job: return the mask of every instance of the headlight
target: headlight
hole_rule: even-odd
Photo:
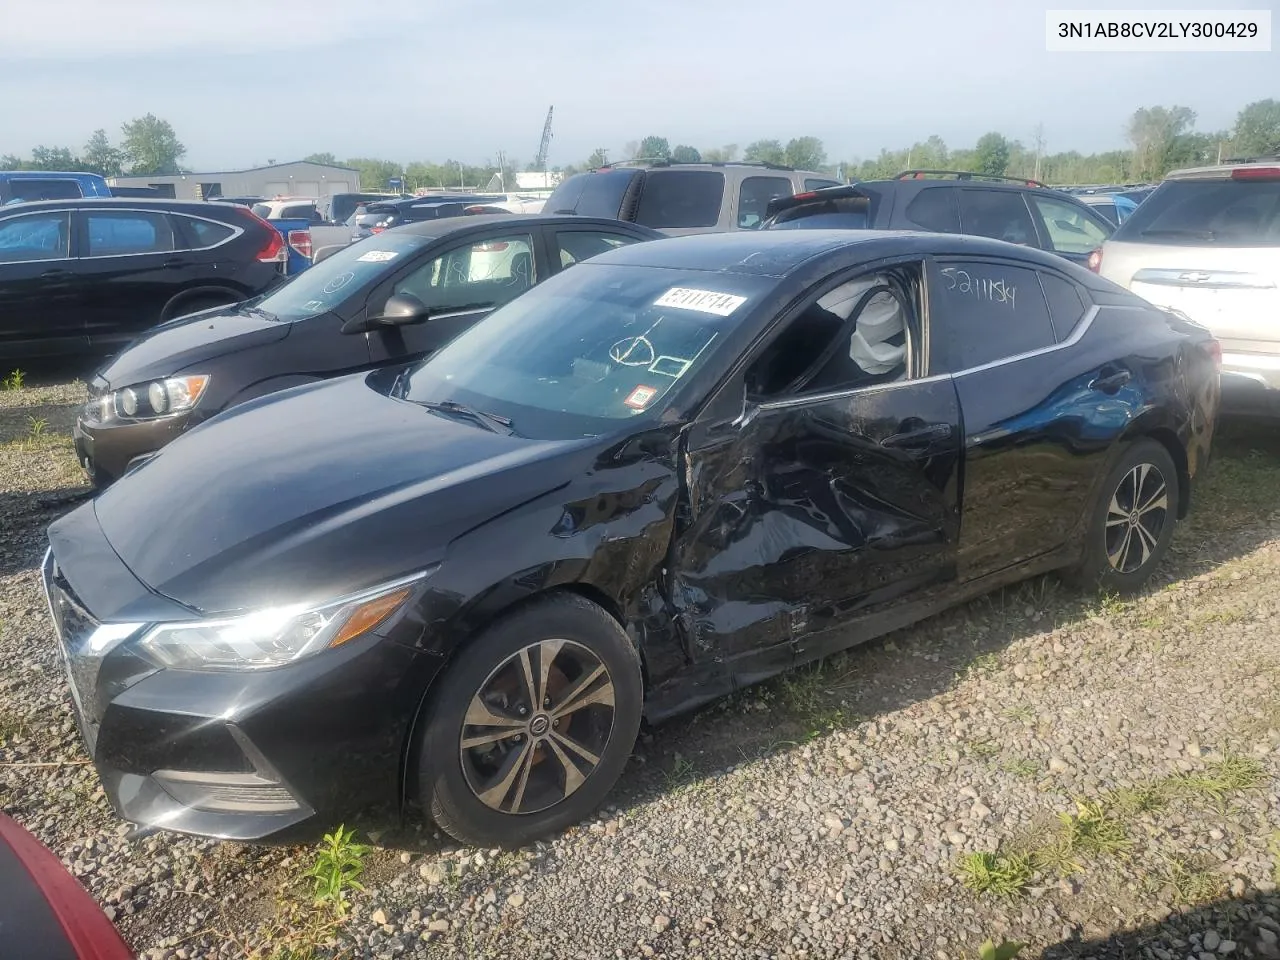
[[[276,667],[337,646],[371,631],[398,611],[412,594],[414,585],[426,576],[429,571],[319,606],[286,606],[263,609],[237,618],[160,625],[150,630],[139,643],[140,651],[159,666],[192,670],[248,670]]]
[[[143,420],[175,415],[192,409],[198,402],[208,385],[210,378],[205,374],[162,379],[135,385],[92,399],[85,407],[86,420],[106,423],[116,419]]]

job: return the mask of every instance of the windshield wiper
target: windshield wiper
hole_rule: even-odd
[[[240,311],[247,314],[259,316],[269,321],[277,321],[279,318],[274,314],[264,310],[257,306],[246,304],[241,304]]]
[[[1188,237],[1210,241],[1217,240],[1217,232],[1210,230],[1172,229],[1150,229],[1141,231],[1142,236]]]
[[[481,411],[455,401],[447,400],[438,402],[428,401],[412,401],[427,409],[466,417],[483,426],[493,432],[508,435],[518,435],[513,426],[512,422],[509,418],[485,411]]]

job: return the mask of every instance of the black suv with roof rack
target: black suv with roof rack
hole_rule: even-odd
[[[605,217],[639,223],[672,235],[735,231],[755,228],[763,221],[770,201],[826,187],[839,186],[839,181],[819,172],[798,171],[782,165],[746,161],[679,163],[668,160],[641,159],[616,163],[572,176],[564,180],[549,197],[543,209],[545,213]]]
[[[778,198],[770,203],[763,229],[900,229],[978,235],[1043,249],[1081,264],[1112,234],[1115,226],[1076,198],[1031,179],[993,176],[959,171],[908,170],[889,180],[865,181]]]

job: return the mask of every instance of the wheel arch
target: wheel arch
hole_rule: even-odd
[[[1152,409],[1134,419],[1125,430],[1111,460],[1112,465],[1132,443],[1144,438],[1153,440],[1165,448],[1173,462],[1178,475],[1178,498],[1177,519],[1184,519],[1189,511],[1191,496],[1191,480],[1187,453],[1170,415],[1166,412]]]
[[[247,294],[243,291],[231,285],[208,284],[185,289],[176,294],[167,301],[161,311],[161,319],[166,321],[181,315],[174,311],[184,304],[199,300],[227,296],[232,298],[226,302],[237,302],[246,298]]]
[[[640,665],[642,692],[649,688],[649,676],[642,637],[643,629],[638,621],[628,622],[621,603],[602,587],[585,579],[575,579],[549,584],[532,592],[524,591],[512,596],[511,588],[520,589],[514,580],[495,586],[478,604],[480,616],[469,616],[467,627],[450,647],[422,691],[402,747],[400,806],[403,811],[416,803],[413,787],[418,778],[420,757],[418,746],[422,738],[429,701],[433,690],[460,653],[468,649],[475,638],[492,624],[526,607],[557,595],[573,595],[589,601],[599,607],[622,628],[633,645]]]

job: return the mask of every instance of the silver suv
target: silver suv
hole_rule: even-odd
[[[771,164],[747,162],[703,163],[678,163],[662,160],[636,160],[613,164],[566,178],[553,192],[542,209],[544,213],[603,217],[634,222],[674,235],[754,229],[765,218],[769,200],[841,184],[824,174]]]
[[[1090,266],[1105,277],[1160,306],[1175,308],[1209,329],[1221,343],[1224,411],[1280,415],[1280,158],[1174,171],[1128,218],[1091,258]]]

